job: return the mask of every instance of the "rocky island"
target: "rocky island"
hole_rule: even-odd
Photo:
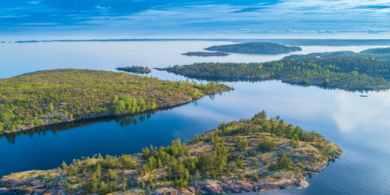
[[[128,72],[135,73],[143,74],[147,74],[151,72],[151,69],[147,68],[149,67],[137,66],[130,66],[132,67],[126,66],[128,67],[120,67],[116,68],[116,70]]]
[[[249,42],[247,43],[242,43],[226,45],[214,46],[206,48],[205,49],[205,50],[212,51],[227,52],[236,53],[257,54],[279,54],[288,53],[296,51],[300,51],[303,50],[299,47],[291,46],[287,46],[275,43],[263,42]]]
[[[8,134],[29,129],[40,126],[55,124],[77,120],[106,116],[145,112],[145,111],[169,107],[184,104],[207,95],[211,95],[232,89],[226,85],[220,84],[210,83],[206,85],[183,81],[164,81],[156,78],[105,71],[70,69],[57,69],[59,70],[39,71],[7,79],[0,79],[0,134]]]
[[[277,79],[287,83],[305,85],[313,85],[326,88],[336,88],[350,91],[363,90],[386,90],[390,88],[389,80],[390,62],[385,60],[380,59],[356,56],[332,57],[323,58],[310,56],[302,58],[288,58],[276,61],[260,63],[195,63],[191,65],[175,66],[162,69],[173,73],[195,78],[201,78],[211,80],[235,79],[250,80],[266,80]]]
[[[131,155],[111,156],[107,155],[103,158],[100,154],[89,157],[83,157],[68,165],[64,162],[57,169],[47,170],[35,170],[11,174],[3,177],[0,181],[0,193],[29,194],[152,194],[160,195],[165,194],[181,194],[185,195],[254,192],[263,193],[295,186],[299,189],[309,186],[304,176],[316,174],[328,165],[329,161],[333,161],[343,153],[339,146],[326,140],[320,135],[314,132],[304,132],[300,127],[285,123],[279,116],[267,120],[267,114],[263,111],[249,119],[223,123],[216,128],[199,136],[195,135],[194,140],[183,143],[179,140],[172,141],[169,147],[145,147],[141,153]]]
[[[188,53],[184,53],[181,55],[194,56],[201,56],[205,57],[216,56],[227,56],[231,54],[224,52],[186,52]]]

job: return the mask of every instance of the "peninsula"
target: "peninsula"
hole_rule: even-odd
[[[352,51],[340,51],[332,52],[316,53],[312,53],[304,55],[292,55],[284,57],[287,59],[296,58],[316,57],[319,58],[340,57],[364,57],[380,59],[386,60],[390,60],[390,47],[385,47],[387,48],[374,48],[365,50],[358,53],[356,53]]]
[[[231,54],[224,52],[186,52],[188,53],[184,53],[181,55],[194,56],[201,56],[205,57],[216,56],[227,56]]]
[[[0,181],[0,193],[29,194],[149,194],[161,195],[166,194],[179,194],[183,195],[237,193],[256,191],[262,193],[296,186],[299,190],[306,187],[310,184],[305,180],[305,175],[313,175],[325,168],[329,162],[340,156],[344,152],[335,144],[327,141],[320,135],[314,132],[304,132],[300,127],[285,123],[279,116],[267,120],[267,115],[264,111],[249,119],[236,121],[220,124],[217,128],[199,136],[195,135],[194,140],[183,143],[179,139],[171,142],[170,146],[164,147],[145,147],[141,153],[131,155],[111,156],[107,155],[103,158],[100,154],[75,160],[69,166],[64,162],[57,169],[47,170],[35,170],[11,174],[3,177]]]
[[[39,71],[7,79],[0,79],[0,134],[6,134],[29,129],[39,126],[54,124],[76,120],[113,115],[118,115],[143,112],[187,103],[195,99],[233,89],[225,85],[221,84],[210,83],[206,85],[183,81],[164,81],[156,78],[105,71],[70,69],[57,69],[59,70]]]
[[[347,90],[385,90],[390,88],[389,78],[390,80],[390,62],[385,60],[365,57],[358,57],[354,56],[348,57],[332,57],[322,58],[309,56],[304,58],[290,58],[277,61],[258,63],[196,63],[191,65],[175,66],[168,68],[162,70],[190,77],[210,79],[232,79],[255,80],[279,79],[284,82],[294,84],[313,85],[330,88],[335,88]]]
[[[250,42],[246,43],[243,43],[226,45],[214,46],[206,48],[205,49],[205,50],[212,51],[227,52],[236,53],[257,54],[279,54],[288,53],[296,51],[300,51],[303,50],[299,47],[280,45],[282,44],[263,42]]]
[[[147,68],[149,67],[137,66],[130,66],[132,67],[126,66],[128,67],[120,67],[116,68],[116,70],[128,72],[137,73],[143,74],[147,74],[151,72],[151,69]]]

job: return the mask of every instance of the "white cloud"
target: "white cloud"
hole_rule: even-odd
[[[336,97],[336,101],[338,104],[338,109],[332,116],[340,130],[343,132],[348,132],[352,131],[356,128],[368,130],[375,130],[370,128],[374,126],[390,126],[390,121],[386,119],[390,118],[390,114],[388,111],[390,108],[390,91],[386,92],[375,93],[373,92],[368,94],[369,97],[365,98],[360,97],[353,93],[346,93],[342,92]],[[372,124],[372,121],[381,122],[380,124]],[[381,104],[377,102],[383,102]]]

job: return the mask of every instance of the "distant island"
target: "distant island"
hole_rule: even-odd
[[[0,79],[0,134],[7,134],[30,129],[35,127],[83,119],[95,118],[103,116],[118,115],[143,112],[188,103],[195,99],[233,89],[225,85],[221,84],[210,83],[206,85],[182,81],[163,81],[156,78],[105,71],[86,70],[74,69],[57,69],[59,70],[39,71],[7,79]]]
[[[181,55],[194,56],[202,56],[206,57],[213,56],[227,56],[231,54],[224,52],[186,52],[188,53],[184,53]]]
[[[390,45],[390,39],[72,39],[74,40],[68,39],[70,40],[39,40],[39,42],[126,42],[149,41],[221,41],[244,42],[268,42],[281,44],[286,45],[313,46],[367,46],[365,45],[376,46],[381,45],[386,46]],[[19,41],[24,43],[24,40]]]
[[[39,43],[40,41],[33,40],[30,40],[26,41],[15,41],[15,43]]]
[[[296,51],[300,51],[303,50],[299,47],[281,45],[281,44],[265,42],[251,42],[247,43],[243,43],[226,45],[214,46],[206,48],[205,49],[205,50],[212,51],[227,52],[236,53],[257,54],[279,54],[288,53]]]
[[[149,67],[137,66],[130,66],[132,67],[126,66],[128,67],[120,67],[116,68],[116,70],[128,72],[137,73],[143,74],[147,74],[151,72],[151,69],[147,68]]]
[[[335,57],[321,58],[309,56],[302,58],[289,58],[276,61],[261,63],[197,63],[190,65],[179,66],[177,65],[169,68],[161,69],[177,74],[192,77],[211,79],[215,78],[220,79],[235,79],[256,80],[279,79],[284,82],[294,84],[313,85],[331,88],[336,88],[348,90],[382,90],[389,89],[390,85],[389,81],[390,77],[390,62],[384,60],[366,57]]]
[[[369,49],[356,53],[352,51],[340,51],[332,52],[316,53],[312,53],[304,55],[292,55],[284,57],[287,59],[296,58],[316,57],[319,58],[338,57],[367,57],[381,59],[386,60],[390,60],[390,47],[386,47],[388,48],[377,48]]]
[[[0,189],[2,193],[29,194],[151,194],[159,195],[166,194],[215,194],[255,192],[263,193],[295,186],[299,189],[306,188],[310,184],[305,180],[305,175],[313,175],[319,172],[343,153],[339,146],[326,140],[320,135],[314,132],[304,132],[300,127],[285,123],[279,116],[267,120],[267,115],[264,110],[251,118],[220,124],[217,128],[199,136],[195,134],[193,140],[182,143],[180,139],[171,142],[170,146],[162,147],[149,146],[144,148],[142,153],[130,155],[113,156],[107,155],[103,158],[100,154],[89,157],[83,157],[68,165],[64,161],[57,169],[45,170],[34,170],[6,175],[0,181]]]

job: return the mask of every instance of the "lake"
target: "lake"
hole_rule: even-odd
[[[306,87],[286,84],[279,81],[247,82],[223,82],[236,89],[219,95],[202,98],[196,101],[179,107],[133,116],[110,117],[88,120],[38,129],[17,134],[0,137],[0,177],[7,174],[34,169],[49,169],[59,167],[63,160],[69,164],[74,159],[99,153],[114,155],[128,154],[140,152],[142,148],[151,144],[155,146],[168,145],[173,138],[192,139],[195,134],[200,134],[217,127],[219,123],[251,117],[262,110],[266,110],[269,117],[279,115],[288,123],[298,125],[305,131],[315,131],[325,136],[326,139],[339,145],[344,152],[342,156],[319,173],[308,179],[309,187],[300,191],[294,188],[272,192],[267,194],[390,194],[390,137],[390,111],[390,91],[364,93],[369,96],[363,99],[358,92],[347,92],[340,90],[327,90],[312,86]],[[0,44],[0,51],[2,55],[0,78],[7,78],[33,71],[62,68],[82,68],[115,71],[116,67],[133,65],[164,68],[168,66],[188,64],[196,62],[261,62],[279,59],[287,55],[256,55],[234,54],[224,57],[187,57],[179,54],[191,51],[200,51],[204,48],[214,45],[226,44],[232,42],[190,41],[150,41],[146,42],[59,42],[18,44],[14,43]],[[293,53],[305,54],[316,52],[349,50],[357,52],[374,46],[352,46],[344,47],[304,46],[302,51]],[[150,75],[161,79],[178,80],[187,78],[153,69]]]

